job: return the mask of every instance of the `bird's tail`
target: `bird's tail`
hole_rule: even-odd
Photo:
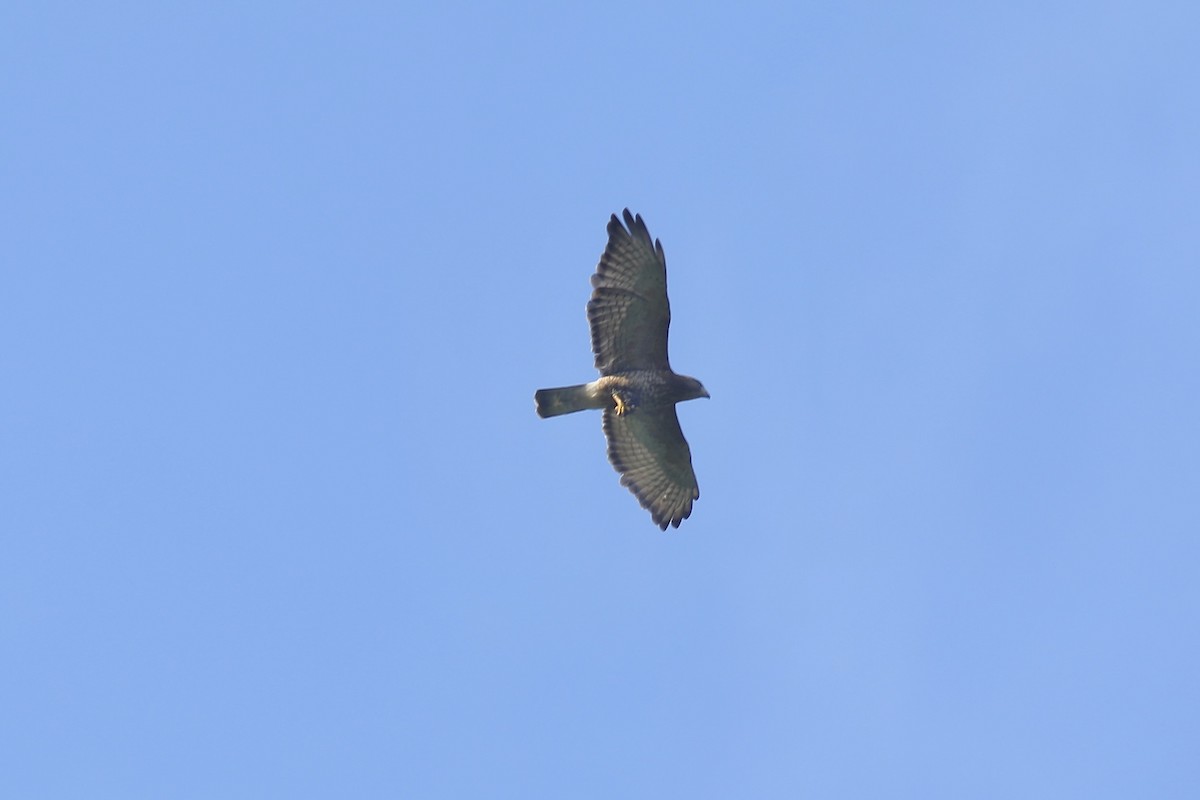
[[[539,416],[544,418],[571,413],[590,408],[604,408],[604,403],[589,392],[587,384],[573,386],[538,390],[535,394],[536,411]]]

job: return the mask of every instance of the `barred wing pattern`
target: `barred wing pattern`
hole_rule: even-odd
[[[650,512],[655,523],[665,531],[669,524],[677,528],[682,521],[690,516],[694,500],[699,498],[698,484],[692,467],[689,447],[680,426],[675,408],[671,406],[653,409],[640,409],[633,414],[617,415],[612,409],[603,412],[603,428],[608,444],[608,457],[615,469],[622,475],[621,481],[637,498],[642,506]]]
[[[627,208],[623,214],[627,231],[614,213],[607,227],[609,241],[591,280],[594,290],[587,307],[596,367],[603,376],[627,370],[642,369],[670,370],[667,349],[670,312],[667,296],[665,257],[661,242],[652,240],[640,215],[633,216]]]

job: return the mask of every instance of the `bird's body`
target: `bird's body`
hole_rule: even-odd
[[[592,278],[594,290],[587,307],[596,366],[602,375],[596,382],[538,391],[535,396],[537,414],[546,418],[588,409],[602,409],[609,459],[627,486],[660,527],[677,526],[689,516],[699,492],[687,443],[680,428],[674,406],[681,401],[710,396],[698,380],[672,372],[667,355],[667,332],[671,315],[666,290],[665,256],[660,242],[652,241],[640,216],[624,211],[625,228],[614,214],[608,225],[609,241]]]
[[[650,370],[629,370],[604,376],[593,382],[576,386],[539,390],[535,395],[538,415],[544,418],[587,409],[612,409],[620,416],[639,408],[653,411],[672,406],[683,400],[707,396],[697,380],[673,373]]]

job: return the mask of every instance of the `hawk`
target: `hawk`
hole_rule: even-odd
[[[710,396],[698,380],[672,372],[668,358],[669,301],[667,296],[665,255],[660,241],[652,240],[640,215],[624,210],[624,226],[614,213],[607,226],[609,240],[591,280],[594,290],[587,306],[595,364],[602,377],[588,384],[540,390],[535,393],[536,413],[544,418],[590,409],[602,409],[608,457],[621,479],[661,529],[678,525],[690,515],[699,490],[691,462],[690,449],[679,424],[675,403]]]

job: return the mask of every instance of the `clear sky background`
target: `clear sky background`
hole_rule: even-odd
[[[1194,798],[1200,795],[1200,53],[1194,3],[1053,3],[431,4],[15,3],[0,14],[0,796],[15,798],[511,797],[516,798]],[[668,255],[673,367],[703,380],[713,397],[679,407],[703,494],[680,531],[659,532],[606,462],[598,413],[538,420],[533,390],[594,378],[584,307],[609,216],[627,206],[644,217]]]

